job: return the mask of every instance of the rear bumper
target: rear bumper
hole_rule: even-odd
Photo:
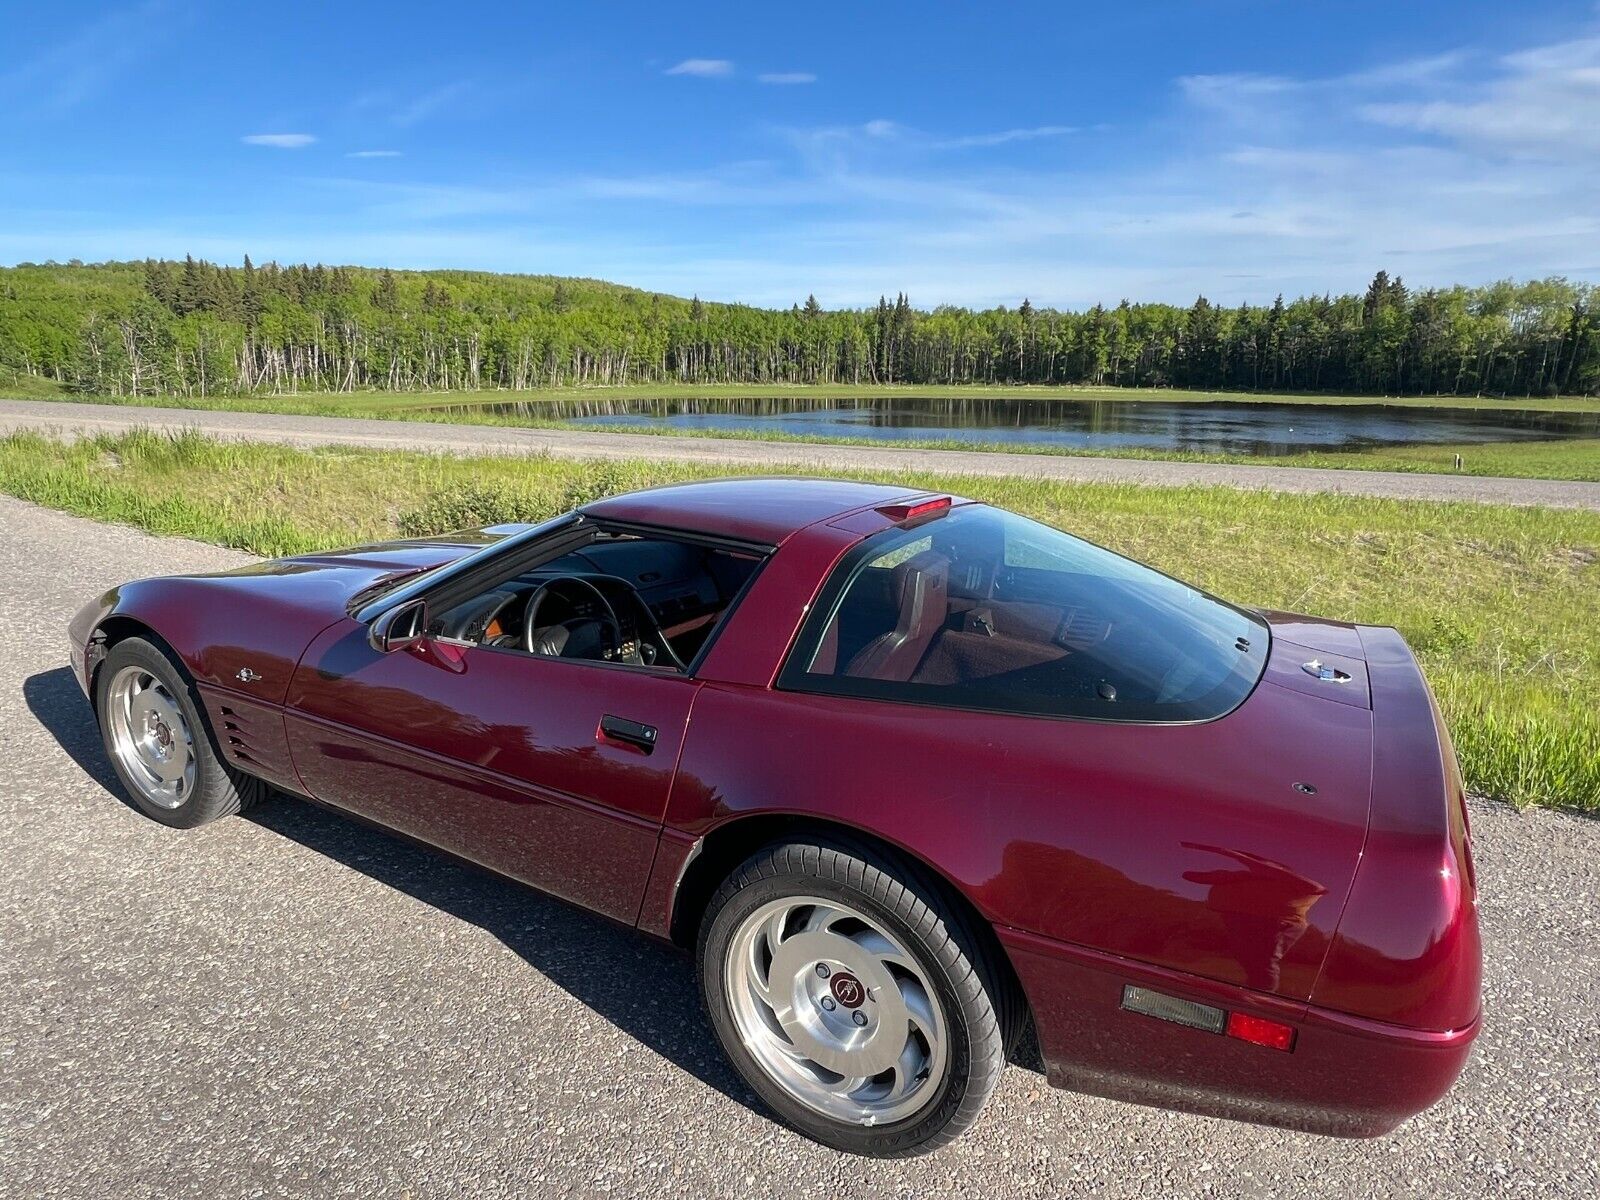
[[[1460,1029],[1436,1033],[1362,1019],[1073,947],[1020,931],[1001,929],[999,933],[1031,1005],[1050,1082],[1060,1088],[1126,1101],[1333,1136],[1366,1137],[1381,1135],[1439,1100],[1459,1076],[1479,1027],[1479,1019]],[[1292,1051],[1283,1052],[1126,1011],[1120,1005],[1125,984],[1151,988],[1178,997],[1291,1024],[1297,1031]]]

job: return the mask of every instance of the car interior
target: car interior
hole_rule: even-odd
[[[731,604],[762,562],[760,554],[691,541],[601,533],[590,543],[507,580],[430,620],[429,634],[460,642],[516,650],[542,656],[619,663],[680,671],[688,669]]]
[[[965,706],[1053,714],[1103,715],[1109,719],[1180,719],[1212,715],[1246,693],[1261,669],[1262,655],[1250,653],[1257,622],[1151,570],[1114,565],[1114,555],[1082,544],[1064,550],[1010,539],[995,518],[976,512],[947,519],[860,562],[839,594],[802,671],[786,673],[787,683],[802,687],[828,679],[827,690],[905,700],[934,699]]]
[[[1073,653],[1089,653],[1111,638],[1115,623],[1108,606],[1089,595],[1028,599],[1020,574],[991,562],[953,573],[950,555],[930,547],[890,566],[868,566],[862,570],[828,626],[811,669],[815,672],[889,681],[942,684],[1007,675],[1063,660]]]

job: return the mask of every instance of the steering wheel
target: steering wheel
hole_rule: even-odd
[[[638,642],[645,665],[655,665],[659,657],[664,657],[669,665],[680,671],[687,671],[686,664],[663,633],[660,623],[655,614],[639,593],[629,585],[628,593],[642,622]]]
[[[523,648],[530,653],[556,657],[609,659],[613,650],[620,648],[624,640],[622,625],[613,607],[600,589],[583,578],[569,576],[550,580],[538,587],[530,596],[525,611],[523,633]],[[547,597],[562,585],[575,585],[591,593],[599,602],[603,614],[598,617],[579,617],[556,623],[542,632],[537,617]],[[605,644],[604,634],[609,634],[609,645]]]

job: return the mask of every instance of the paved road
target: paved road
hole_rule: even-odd
[[[27,427],[70,436],[78,432],[118,432],[140,427],[170,429],[195,428],[213,436],[305,446],[330,444],[474,454],[543,453],[582,458],[659,458],[728,465],[783,465],[817,470],[846,469],[872,472],[923,470],[975,475],[1021,475],[1056,480],[1133,483],[1166,486],[1217,485],[1291,492],[1330,492],[1397,498],[1600,509],[1600,483],[1044,455],[797,443],[319,417],[0,399],[0,433]]]
[[[174,832],[138,816],[115,795],[87,707],[63,664],[63,625],[79,603],[109,584],[156,570],[201,569],[246,561],[239,553],[87,522],[0,498],[0,723],[10,775],[0,808],[0,1197],[46,1197],[700,1195],[1060,1197],[1092,1191],[1107,1196],[1592,1196],[1599,1194],[1600,822],[1479,805],[1474,813],[1487,957],[1488,1027],[1462,1080],[1442,1105],[1375,1143],[1321,1139],[1055,1093],[1034,1073],[1013,1066],[979,1128],[934,1157],[888,1164],[845,1158],[770,1123],[722,1061],[699,1014],[686,958],[619,928],[293,800],[190,833]]]

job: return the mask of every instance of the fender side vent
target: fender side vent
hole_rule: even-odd
[[[230,707],[220,705],[219,710],[222,717],[223,732],[228,744],[228,753],[236,760],[249,763],[254,761],[248,741],[248,734],[242,723],[242,719]]]

